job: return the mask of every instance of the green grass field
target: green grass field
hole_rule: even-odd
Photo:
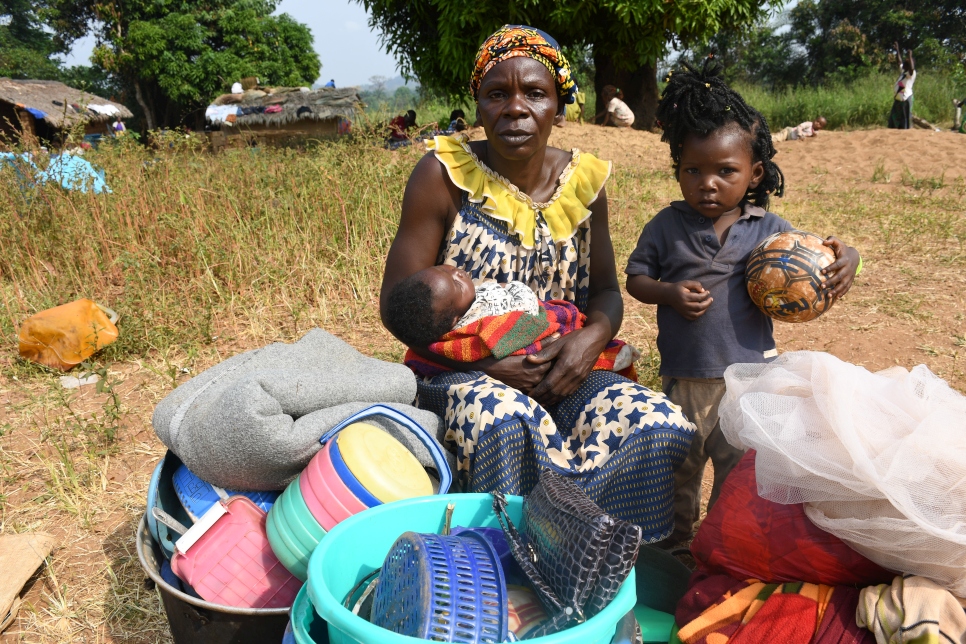
[[[859,79],[853,83],[814,88],[808,87],[772,92],[759,87],[741,85],[735,86],[748,102],[764,114],[770,124],[795,124],[824,115],[831,129],[850,129],[885,126],[892,103],[894,77],[886,74],[878,74]],[[914,86],[913,113],[940,127],[951,128],[956,112],[951,100],[966,97],[966,80],[920,70]]]
[[[381,330],[374,306],[381,279],[382,263],[394,233],[406,180],[421,152],[411,148],[389,153],[372,140],[320,143],[307,150],[250,148],[213,155],[172,136],[163,152],[128,142],[89,153],[88,159],[105,168],[114,194],[97,196],[47,187],[24,189],[10,168],[0,170],[0,295],[6,314],[0,322],[3,337],[13,342],[16,322],[33,313],[81,297],[97,298],[123,313],[124,334],[102,354],[105,361],[145,355],[151,352],[206,345],[227,326],[244,328],[252,341],[294,337],[310,327],[349,323]],[[899,220],[877,192],[834,200],[822,208],[803,208],[798,223],[807,229],[828,229],[828,218],[847,203],[852,210],[868,207],[869,216],[835,224],[832,228],[869,240],[884,251],[913,242],[926,250],[941,239],[965,242],[966,222],[954,213],[962,200],[962,188],[957,184],[958,195],[925,193],[901,197],[907,214]],[[610,184],[613,235],[620,265],[647,219],[678,190],[669,175],[621,166]],[[909,177],[923,189],[943,188],[944,179]],[[385,337],[398,354],[402,347]]]

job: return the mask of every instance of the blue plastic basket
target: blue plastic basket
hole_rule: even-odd
[[[497,528],[475,527],[470,528],[462,527],[454,527],[450,533],[454,536],[463,535],[467,533],[473,533],[487,540],[496,552],[507,584],[515,584],[524,583],[523,574],[514,560],[506,537],[502,529]]]
[[[332,440],[329,455],[336,473],[346,486],[359,501],[370,508],[375,507],[383,503],[371,494],[352,473],[345,462],[338,447],[338,440]]]
[[[397,633],[423,639],[470,644],[503,642],[507,637],[508,626],[506,585],[497,554],[492,545],[480,535],[468,532],[460,536],[446,536],[430,533],[405,532],[394,544],[383,565],[373,601],[372,623]]]

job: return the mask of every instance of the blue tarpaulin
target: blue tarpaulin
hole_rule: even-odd
[[[85,193],[90,189],[96,194],[112,192],[105,182],[105,173],[103,169],[95,169],[88,161],[77,155],[67,153],[58,155],[51,155],[46,169],[42,170],[34,163],[33,157],[29,154],[0,153],[0,162],[4,162],[13,166],[23,187],[31,183],[44,184],[48,182],[57,183],[67,190],[78,190]],[[25,172],[33,176],[28,177]]]

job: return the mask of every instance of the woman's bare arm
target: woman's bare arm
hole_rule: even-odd
[[[396,284],[419,271],[435,265],[442,242],[453,222],[460,200],[459,190],[450,181],[442,165],[430,152],[418,162],[411,175],[404,194],[400,224],[387,256],[380,295],[380,312],[384,325],[392,334],[393,330],[387,323],[385,314],[389,293]],[[550,363],[538,364],[527,362],[525,356],[510,357],[499,360],[489,358],[473,363],[454,362],[420,347],[409,347],[420,356],[452,369],[460,371],[480,370],[515,388],[527,393],[541,381],[550,368]]]
[[[459,197],[458,191],[448,178],[442,166],[430,152],[417,163],[410,177],[403,197],[402,212],[398,229],[387,256],[380,295],[380,311],[384,325],[392,332],[386,323],[385,314],[389,293],[396,284],[417,272],[434,265],[443,239],[455,215]]]

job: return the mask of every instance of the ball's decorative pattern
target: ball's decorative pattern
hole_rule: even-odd
[[[746,285],[751,299],[765,314],[776,320],[787,322],[805,322],[817,318],[831,307],[832,301],[830,294],[822,289],[823,276],[821,271],[835,261],[834,251],[824,245],[821,237],[808,232],[794,231],[773,234],[762,242],[750,255],[746,267]]]

